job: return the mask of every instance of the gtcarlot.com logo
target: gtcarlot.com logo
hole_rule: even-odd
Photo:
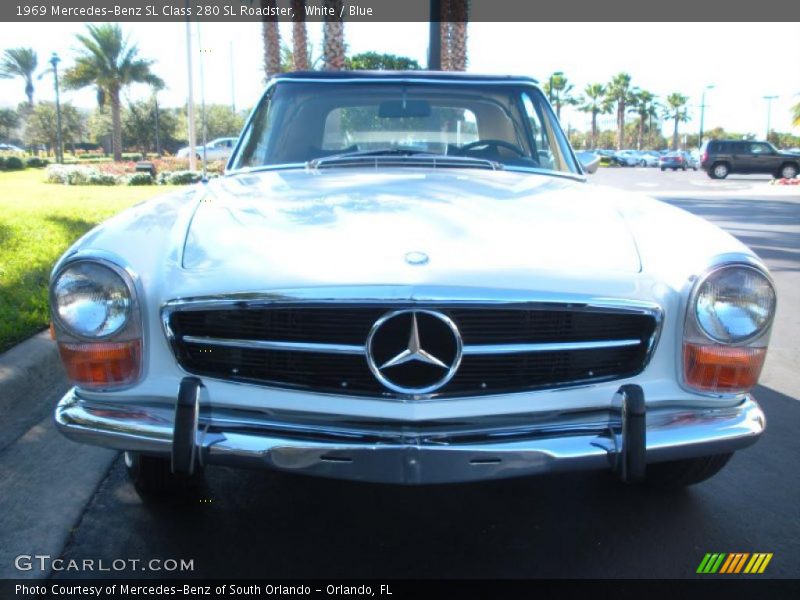
[[[773,556],[773,553],[707,553],[698,567],[696,573],[701,574],[762,574],[766,569]]]

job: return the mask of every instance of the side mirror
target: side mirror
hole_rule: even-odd
[[[575,152],[583,170],[588,174],[592,174],[596,172],[600,163],[600,157],[592,152],[586,151]]]

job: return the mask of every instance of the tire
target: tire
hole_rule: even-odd
[[[676,489],[699,483],[710,478],[723,469],[733,455],[732,453],[650,464],[646,467],[645,483],[649,486],[662,489]]]
[[[683,166],[682,169],[683,172],[686,172],[687,168],[686,166]]]
[[[714,179],[723,179],[727,177],[730,172],[730,168],[727,163],[715,163],[709,171],[709,175]]]
[[[798,169],[796,165],[792,164],[784,164],[780,169],[779,173],[781,178],[788,179],[794,179],[798,174]]]
[[[643,160],[641,162],[640,160],[639,166],[643,167],[647,167],[646,162],[647,161]]]
[[[202,469],[198,470],[192,475],[176,474],[172,472],[170,459],[166,458],[149,456],[127,451],[123,453],[123,460],[129,477],[136,488],[142,496],[159,496],[171,492],[185,491],[199,487],[203,481],[203,474]]]
[[[660,168],[661,172],[665,172],[666,169],[663,167]]]

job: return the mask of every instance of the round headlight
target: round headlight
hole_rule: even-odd
[[[774,314],[776,298],[774,289],[768,278],[761,271],[741,264],[716,270],[704,280],[698,289],[695,306],[697,322],[705,335],[720,343],[736,343],[755,338],[768,327]]]
[[[109,336],[121,330],[127,323],[131,313],[132,300],[129,289],[122,277],[112,269],[101,264],[92,262],[79,262],[69,266],[60,273],[53,287],[53,302],[59,321],[72,333],[85,338],[100,338]]]

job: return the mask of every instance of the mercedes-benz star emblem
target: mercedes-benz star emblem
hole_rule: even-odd
[[[388,389],[402,394],[427,394],[435,391],[450,381],[459,367],[462,356],[462,339],[454,322],[444,314],[432,310],[406,309],[388,313],[376,321],[368,335],[366,347],[368,365],[375,377]]]

